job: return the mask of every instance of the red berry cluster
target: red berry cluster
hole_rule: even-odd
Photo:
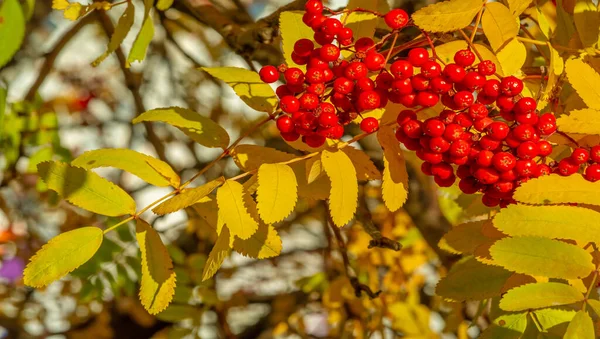
[[[338,139],[344,135],[344,127],[364,112],[386,106],[388,102],[398,103],[408,108],[422,107],[415,110],[407,109],[400,112],[397,118],[396,138],[425,162],[421,166],[422,173],[433,176],[438,186],[449,187],[459,179],[458,186],[466,194],[483,193],[482,201],[487,206],[505,206],[514,202],[513,193],[518,186],[529,179],[554,173],[566,176],[576,173],[584,166],[584,177],[590,181],[600,180],[600,145],[590,149],[576,148],[571,156],[556,162],[547,158],[553,151],[552,144],[545,139],[557,131],[556,118],[552,113],[537,114],[537,102],[533,98],[522,96],[523,82],[514,76],[501,77],[496,75],[496,65],[490,60],[476,61],[477,57],[471,49],[460,50],[454,56],[454,62],[443,66],[423,48],[412,48],[404,58],[393,58],[388,66],[389,53],[381,53],[386,39],[376,43],[370,37],[361,37],[355,41],[352,30],[333,17],[322,13],[335,13],[324,7],[320,0],[308,0],[302,22],[314,30],[314,41],[304,39],[296,40],[291,58],[297,65],[306,65],[306,71],[284,65],[278,67],[266,66],[260,70],[260,78],[267,83],[277,82],[282,74],[285,83],[276,89],[282,114],[277,120],[277,127],[285,140],[294,141],[302,137],[302,141],[312,147],[321,147],[327,138]],[[408,24],[409,19],[406,11],[395,9],[384,15],[378,13],[392,30],[391,36]],[[421,121],[416,114],[422,109],[436,105],[440,100],[445,108],[438,116]],[[365,133],[372,133],[378,129],[380,123],[374,118],[364,118],[359,126]],[[342,50],[352,51],[353,55],[347,61],[340,58]]]
[[[301,39],[295,42],[291,58],[298,65],[306,65],[306,72],[296,67],[278,66],[264,66],[259,73],[262,80],[267,83],[277,82],[282,72],[285,84],[278,87],[276,93],[280,100],[279,107],[284,114],[277,119],[277,126],[284,140],[294,141],[302,136],[302,141],[315,148],[324,144],[326,138],[339,139],[344,135],[344,126],[350,123],[363,112],[386,106],[393,77],[385,70],[386,57],[377,51],[385,41],[375,43],[370,37],[362,37],[355,41],[352,29],[346,27],[335,17],[324,15],[324,11],[331,13],[320,0],[309,0],[306,4],[303,22],[314,30],[314,40],[319,46],[308,39]],[[382,16],[392,30],[403,28],[409,21],[406,11],[395,9]],[[361,121],[360,128],[365,132],[372,132],[378,129],[379,123],[377,119],[369,117]],[[342,50],[350,51],[355,54],[350,60],[340,60]],[[370,77],[373,72],[379,73],[374,82]]]

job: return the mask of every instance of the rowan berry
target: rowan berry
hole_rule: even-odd
[[[596,181],[600,180],[600,165],[598,164],[592,164],[587,167],[584,174],[585,179],[592,182],[596,182]]]
[[[499,152],[495,154],[494,155],[492,159],[492,164],[498,171],[503,172],[511,170],[516,166],[516,158],[511,153],[505,152]]]
[[[266,83],[271,83],[276,82],[279,78],[279,73],[276,67],[271,65],[267,65],[262,67],[259,72],[259,75],[262,81]]]
[[[323,3],[319,0],[308,0],[305,5],[305,9],[307,13],[316,14],[320,14],[323,10]]]
[[[378,71],[385,67],[385,58],[382,54],[378,53],[369,53],[364,60],[364,62],[367,68],[371,71]]]
[[[461,82],[464,78],[466,74],[466,72],[464,68],[463,67],[456,64],[449,64],[444,67],[443,74],[443,76],[449,81],[453,83],[457,83]]]
[[[459,50],[454,56],[454,62],[459,65],[463,67],[466,67],[472,65],[475,60],[475,54],[470,50],[468,49],[464,49],[466,50]]]
[[[292,113],[297,112],[300,108],[300,102],[296,97],[289,95],[291,96],[286,96],[281,99],[280,102],[280,107],[283,112],[288,113]]]
[[[496,71],[496,65],[490,60],[484,60],[478,64],[478,71],[481,75],[485,76],[489,76],[494,74]]]
[[[379,122],[376,118],[372,117],[368,117],[364,119],[363,119],[360,124],[360,128],[363,132],[367,133],[371,133],[375,131],[379,128]]]
[[[390,69],[391,74],[398,79],[403,79],[410,78],[413,74],[413,65],[409,62],[405,60],[397,60],[391,64]]]
[[[502,93],[503,94],[510,97],[513,97],[521,93],[523,89],[523,82],[519,79],[513,76],[507,76],[509,77],[504,77],[501,81],[500,85],[500,89]]]
[[[415,48],[411,49],[408,53],[408,61],[414,66],[420,67],[422,65],[429,59],[429,55],[427,50],[419,47],[420,48]]]
[[[572,151],[571,158],[576,164],[581,164],[585,163],[589,160],[590,156],[589,152],[585,149],[581,148],[576,148],[573,152]]]
[[[394,30],[402,28],[407,24],[409,19],[408,15],[404,10],[400,9],[393,9],[384,16],[384,20],[388,27]]]

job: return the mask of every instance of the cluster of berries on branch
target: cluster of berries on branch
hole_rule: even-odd
[[[590,149],[576,148],[570,156],[557,162],[548,159],[554,148],[546,138],[557,131],[556,118],[552,113],[538,114],[536,100],[522,94],[525,84],[514,76],[501,77],[496,72],[496,65],[490,60],[483,60],[476,50],[469,48],[455,52],[454,63],[444,64],[436,55],[432,45],[433,56],[424,47],[411,48],[405,57],[396,57],[394,48],[398,32],[410,23],[406,12],[400,9],[393,9],[385,15],[369,11],[383,18],[392,31],[376,43],[371,37],[354,37],[353,31],[335,17],[337,13],[325,8],[320,0],[308,0],[302,21],[314,31],[313,41],[305,38],[295,42],[291,58],[298,65],[306,65],[305,72],[298,67],[278,66],[264,66],[260,71],[260,78],[267,83],[274,83],[282,77],[285,82],[276,89],[282,115],[275,121],[284,140],[291,141],[300,139],[312,148],[320,147],[328,139],[340,139],[344,134],[344,127],[365,112],[384,107],[391,101],[409,108],[398,113],[396,137],[407,149],[414,151],[423,162],[421,171],[432,176],[440,187],[449,187],[457,182],[461,191],[468,194],[483,193],[482,200],[486,206],[506,206],[514,202],[513,193],[520,184],[532,178],[555,173],[566,176],[576,173],[583,167],[584,177],[590,181],[600,180],[600,145]],[[437,105],[440,100],[445,109],[438,116],[424,120],[417,115],[422,109]],[[379,121],[372,117],[365,117],[360,124],[361,131],[371,133],[379,129]],[[341,53],[346,50],[352,55],[344,60]]]

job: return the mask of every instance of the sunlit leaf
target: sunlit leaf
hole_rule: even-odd
[[[597,43],[600,26],[600,12],[598,12],[596,5],[590,0],[580,0],[575,3],[573,14],[574,23],[581,41],[584,47],[589,47]]]
[[[216,242],[210,253],[208,258],[205,264],[202,276],[203,281],[210,279],[216,272],[222,264],[225,258],[229,255],[231,251],[230,244],[230,233],[228,228],[224,227],[222,231],[218,237]]]
[[[258,169],[261,165],[266,163],[269,164],[285,162],[295,158],[295,155],[288,153],[276,150],[272,148],[254,145],[237,145],[231,152],[231,156],[238,167],[244,171],[250,171]]]
[[[580,309],[575,315],[569,325],[565,334],[564,339],[591,339],[596,338],[594,327],[592,319],[586,311]]]
[[[512,15],[516,18],[518,18],[520,14],[522,14],[532,2],[532,0],[508,0],[508,6],[510,10]]]
[[[408,196],[408,175],[406,169],[406,165],[402,150],[400,148],[392,128],[388,126],[382,126],[378,132],[377,137],[383,149],[384,155],[384,166],[382,188],[383,199],[386,206],[390,211],[396,211],[404,204]]]
[[[86,262],[96,253],[103,241],[103,233],[101,229],[96,227],[84,227],[63,233],[53,238],[38,251],[30,260],[23,273],[25,284],[32,287],[43,287],[61,278]]]
[[[168,200],[165,201],[157,206],[152,210],[155,214],[162,215],[175,212],[181,210],[194,204],[209,194],[215,189],[225,182],[225,178],[221,177],[197,187],[183,190],[181,193]]]
[[[475,16],[483,6],[483,2],[479,0],[451,0],[433,4],[420,9],[412,14],[412,18],[415,24],[420,28],[429,32],[446,32],[455,31],[463,28],[469,25]]]
[[[517,21],[506,6],[499,2],[491,2],[486,5],[485,10],[482,17],[481,24],[485,34],[493,50],[497,50],[512,38],[516,37],[519,31],[519,25]]]
[[[131,49],[127,58],[127,67],[129,67],[131,63],[136,61],[140,62],[144,60],[146,53],[148,47],[154,35],[154,24],[152,19],[151,10],[153,6],[153,0],[144,0],[144,16],[143,23],[139,32],[134,41]]]
[[[233,243],[233,249],[240,254],[253,258],[260,259],[268,258],[277,256],[281,253],[282,247],[281,239],[277,232],[273,226],[261,223],[257,231],[249,238],[245,240],[236,237]]]
[[[366,153],[351,146],[346,146],[342,150],[350,159],[354,165],[357,173],[357,177],[359,181],[374,180],[381,180],[382,176],[380,172]]]
[[[517,201],[532,204],[549,204],[572,203],[578,203],[596,205],[600,205],[600,182],[592,183],[584,179],[581,175],[577,174],[565,177],[555,174],[530,180],[520,186],[515,192],[514,197]]]
[[[330,151],[324,150],[321,155],[321,160],[325,171],[331,182],[331,189],[329,199],[329,209],[334,223],[338,226],[343,226],[351,220],[357,208],[358,190],[358,184],[356,176],[356,171],[352,162],[345,153],[340,150],[336,151]]]
[[[498,51],[497,56],[504,75],[515,75],[519,73],[526,60],[527,56],[527,51],[525,45],[521,42],[515,39],[512,39]]]
[[[545,108],[548,104],[553,95],[556,86],[558,82],[559,76],[563,73],[564,69],[564,62],[557,50],[551,46],[547,46],[550,52],[550,61],[548,79],[543,91],[541,97],[538,101],[538,109],[541,110]]]
[[[104,59],[118,48],[121,44],[129,32],[133,24],[134,20],[135,9],[132,2],[128,2],[125,10],[119,20],[112,35],[106,51],[95,60],[91,63],[94,67],[99,65]]]
[[[312,29],[303,23],[302,19],[304,12],[296,11],[285,11],[280,14],[279,27],[282,40],[282,50],[285,61],[288,67],[297,67],[303,70],[307,69],[305,65],[298,65],[292,60],[291,55],[294,49],[295,42],[303,38],[308,39],[312,41],[314,33]]]
[[[156,4],[157,9],[164,11],[170,8],[174,1],[175,0],[158,0]]]
[[[569,59],[566,63],[566,74],[569,82],[587,106],[594,109],[600,109],[600,87],[596,85],[600,82],[600,75],[589,65],[580,59]]]
[[[243,189],[242,185],[235,181],[231,180],[227,180],[217,191],[217,202],[219,210],[218,214],[220,219],[227,225],[232,235],[237,236],[242,239],[247,239],[258,230],[258,224],[248,212],[247,208],[244,203],[243,196]]]
[[[545,308],[539,309],[533,312],[543,330],[548,330],[553,327],[565,323],[570,322],[573,318],[575,316],[576,312],[572,310],[568,310],[553,308]]]
[[[561,131],[569,133],[600,135],[600,111],[587,108],[589,109],[583,109],[570,111],[568,115],[562,115],[557,120],[557,125],[560,130]]]
[[[289,166],[280,164],[264,164],[259,167],[258,174],[257,205],[260,216],[265,222],[269,224],[281,221],[289,215],[293,210],[296,204],[297,198],[297,184],[295,175],[293,171]]]
[[[82,208],[98,214],[110,216],[117,216],[135,213],[136,207],[134,200],[123,190],[109,181],[90,171],[64,163],[56,161],[53,162],[49,161],[38,164],[38,172],[41,178],[49,188],[71,203]]]
[[[14,55],[19,49],[23,41],[25,34],[25,19],[22,8],[18,0],[4,0],[0,6],[0,18],[3,18],[0,22],[0,69],[11,60]]]
[[[554,282],[543,282],[528,284],[509,290],[502,298],[499,306],[506,311],[517,311],[563,305],[575,303],[584,299],[584,295],[573,287],[566,284]]]

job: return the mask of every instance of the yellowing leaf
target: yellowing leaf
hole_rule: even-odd
[[[442,278],[436,287],[436,294],[448,299],[456,301],[477,300],[482,300],[500,295],[504,285],[512,273],[500,267],[486,265],[479,262],[474,257],[469,257],[454,264],[446,277]]]
[[[270,113],[274,111],[278,101],[274,91],[269,84],[262,82],[258,73],[246,69],[234,67],[229,67],[207,68],[201,68],[214,77],[223,81],[229,85],[235,92],[247,105],[256,110]]]
[[[2,22],[0,22],[0,68],[10,61],[14,55],[19,49],[23,41],[25,34],[25,19],[22,8],[18,0],[4,0],[0,6],[0,18],[2,18]]]
[[[351,220],[357,208],[358,190],[358,184],[356,176],[356,171],[350,159],[345,153],[340,150],[334,151],[330,151],[324,150],[321,155],[321,160],[325,171],[331,182],[331,189],[329,199],[329,208],[334,224],[340,227],[343,226]]]
[[[244,171],[250,171],[258,169],[261,165],[266,163],[269,164],[285,162],[295,158],[295,155],[277,150],[275,149],[261,146],[251,145],[238,145],[230,152],[233,159],[237,166]]]
[[[205,184],[194,188],[184,190],[179,194],[170,199],[165,201],[157,206],[152,210],[155,214],[162,215],[175,212],[194,204],[209,194],[215,189],[224,183],[225,181],[224,177],[220,177]]]
[[[67,8],[65,9],[63,14],[65,18],[74,21],[78,19],[82,14],[82,5],[79,3],[71,3],[73,4],[69,4]]]
[[[516,37],[519,31],[519,24],[508,8],[499,2],[491,2],[486,5],[481,21],[481,24],[485,34],[493,50],[497,51],[501,47],[512,38]]]
[[[65,163],[48,161],[38,164],[38,172],[41,178],[49,188],[71,203],[82,208],[98,214],[110,216],[117,216],[135,213],[136,207],[134,200],[123,190],[109,181],[90,171],[77,167],[72,166]]]
[[[321,175],[316,178],[313,182],[309,183],[307,181],[308,176],[306,170],[305,162],[298,162],[290,165],[294,172],[297,180],[298,186],[298,195],[304,198],[320,200],[325,200],[329,197],[331,189],[331,181],[327,175]]]
[[[446,64],[454,62],[454,56],[456,52],[460,50],[470,48],[466,41],[462,40],[456,40],[437,46],[436,47],[436,52],[438,57]],[[486,46],[479,44],[474,44],[475,49],[478,51],[484,60],[491,60],[496,66],[496,72],[501,75],[503,75],[502,68],[498,59],[494,53]]]
[[[150,15],[151,8],[152,9],[154,0],[144,0],[144,17],[142,26],[139,32],[134,41],[131,49],[127,58],[126,66],[129,67],[131,63],[136,61],[141,62],[145,57],[147,49],[154,35],[154,26],[151,13]]]
[[[584,47],[590,47],[597,43],[600,26],[600,14],[597,9],[595,4],[590,0],[580,0],[575,3],[573,17],[575,26],[580,39]]]
[[[510,10],[513,17],[518,18],[520,14],[521,14],[528,8],[532,1],[533,0],[508,0],[508,6]]]
[[[504,75],[515,75],[519,73],[522,67],[525,62],[527,55],[527,51],[525,45],[521,42],[515,39],[512,39],[503,47],[498,51],[497,56]]]
[[[232,235],[240,237],[242,239],[248,239],[251,235],[255,233],[258,228],[258,224],[248,212],[244,203],[243,196],[243,186],[237,182],[232,180],[227,180],[217,191],[217,202],[219,209],[218,215],[228,227]]]
[[[443,238],[451,248],[460,253],[473,253],[477,247],[491,240],[483,234],[483,228],[486,223],[491,222],[488,220],[482,220],[480,221],[470,222],[454,226]]]
[[[141,219],[137,219],[136,224],[136,236],[141,254],[141,278],[139,298],[142,304],[147,311],[151,314],[157,314],[166,308],[172,300],[175,291],[176,275],[173,269],[173,264],[168,252],[159,235],[148,223]]]
[[[313,37],[314,33],[311,28],[305,25],[302,20],[303,14],[305,12],[295,11],[285,11],[280,14],[279,28],[282,39],[282,50],[285,61],[288,67],[297,67],[303,70],[306,70],[306,65],[298,65],[292,60],[291,55],[292,54],[295,42],[300,39],[305,38],[313,41]]]
[[[569,113],[569,115],[562,115],[557,120],[557,125],[561,132],[585,134],[600,135],[600,111],[588,108],[586,109],[574,110]]]
[[[354,165],[357,173],[357,177],[359,181],[374,180],[381,180],[382,177],[380,172],[375,166],[368,155],[366,153],[351,146],[346,146],[342,150],[350,159]]]
[[[569,322],[572,320],[576,313],[575,311],[571,310],[566,310],[551,308],[546,308],[540,309],[534,311],[535,316],[537,319],[543,331],[547,331],[551,328],[557,325]]]
[[[596,314],[598,316],[600,316],[600,301],[593,299],[588,299],[586,302],[590,307]]]
[[[135,9],[132,2],[128,2],[125,10],[119,20],[112,35],[106,51],[95,60],[91,63],[94,67],[98,66],[104,59],[118,48],[121,44],[129,32],[133,24],[134,20]]]
[[[69,5],[69,2],[66,0],[53,0],[52,3],[52,8],[58,10],[62,10],[66,9]]]
[[[596,205],[600,205],[600,182],[592,183],[584,179],[581,175],[577,174],[565,177],[555,174],[530,180],[520,186],[515,192],[514,197],[517,201],[532,204],[547,204],[576,203]]]
[[[86,152],[82,154],[71,162],[72,166],[80,167],[88,170],[101,167],[113,167],[121,169],[137,176],[141,179],[155,186],[163,187],[168,186],[178,187],[180,183],[180,179],[176,172],[166,162],[144,154],[128,149],[99,149]]]
[[[217,240],[208,257],[203,270],[202,281],[205,281],[211,278],[221,266],[225,258],[230,255],[231,250],[230,245],[230,233],[227,227],[224,227]]]
[[[315,157],[310,158],[305,161],[306,173],[306,179],[308,184],[312,183],[323,175],[325,175],[325,174],[320,157],[315,156]]]
[[[383,149],[384,155],[384,166],[382,186],[382,193],[384,202],[387,208],[391,211],[397,211],[405,202],[408,195],[408,177],[405,160],[401,149],[396,139],[392,128],[388,126],[382,126],[378,132],[377,137]]]
[[[423,8],[412,14],[412,18],[415,24],[420,28],[429,32],[449,32],[464,28],[470,24],[483,5],[483,2],[479,0],[451,0],[433,4]]]
[[[218,206],[216,201],[217,200],[209,196],[205,196],[207,197],[202,198],[196,203],[192,207],[199,217],[211,228],[215,230],[219,235],[222,231],[217,229],[218,221]]]
[[[553,46],[548,46],[550,53],[550,61],[548,79],[541,96],[540,100],[538,100],[538,110],[541,110],[546,107],[553,95],[560,75],[564,72],[564,62],[557,50],[552,47]]]
[[[257,205],[261,218],[267,223],[273,223],[281,221],[289,215],[293,210],[296,204],[297,198],[297,184],[295,175],[293,171],[289,166],[280,164],[264,164],[259,167],[258,174]]]
[[[566,284],[554,282],[542,282],[523,285],[510,290],[504,295],[500,301],[500,308],[506,311],[518,311],[570,304],[578,302],[584,299],[584,295],[573,287]]]
[[[600,213],[587,208],[564,206],[530,206],[517,204],[501,210],[494,218],[494,225],[501,231],[506,234],[513,236],[536,236],[548,238],[563,239],[570,239],[584,243],[593,242],[600,243],[600,224],[597,223],[600,218]]]
[[[555,240],[526,236],[528,237],[504,238],[496,241],[489,250],[495,264],[499,265],[511,271],[536,276],[540,276],[553,278],[570,279],[584,278],[589,275],[594,268],[591,255],[584,250],[574,245]]]
[[[229,137],[226,131],[220,125],[208,118],[188,109],[177,107],[169,107],[155,109],[145,112],[133,119],[133,123],[146,122],[164,122],[178,128],[193,140],[207,147],[219,147],[225,149],[229,143]]]
[[[29,286],[39,288],[47,285],[56,280],[61,278],[86,262],[96,253],[103,241],[103,232],[99,227],[84,227],[60,234],[53,238],[38,251],[30,260],[23,273],[24,279],[24,283]]]
[[[509,339],[519,339],[526,329],[528,321],[528,312],[521,312],[523,313],[504,314],[494,319],[492,325],[490,326],[481,334],[480,339],[494,339],[498,338]]]
[[[600,88],[597,83],[600,83],[600,75],[589,65],[580,59],[571,59],[566,62],[566,73],[569,82],[587,106],[594,109],[600,109]]]
[[[237,252],[245,256],[258,259],[263,259],[277,256],[281,253],[282,247],[281,239],[273,226],[261,223],[257,231],[249,238],[245,240],[236,237],[233,243],[233,249]]]
[[[586,311],[580,309],[575,315],[569,325],[565,334],[564,339],[591,339],[596,338],[593,321]]]
[[[157,9],[164,11],[170,8],[173,3],[174,0],[158,0],[156,4]]]

